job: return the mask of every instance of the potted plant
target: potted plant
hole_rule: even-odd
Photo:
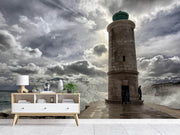
[[[63,91],[67,91],[67,93],[74,93],[77,89],[77,85],[76,85],[71,82],[69,84],[68,82],[65,86],[64,84],[64,88]]]
[[[37,93],[37,88],[34,86],[32,90],[33,93]]]

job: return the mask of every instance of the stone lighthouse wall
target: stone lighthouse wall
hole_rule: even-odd
[[[129,86],[129,92],[130,100],[131,102],[136,101],[138,101],[138,74],[137,70],[136,53],[135,49],[134,32],[135,25],[132,21],[128,20],[120,20],[112,22],[107,29],[109,33],[109,57],[108,66],[109,64],[108,71],[108,100],[111,101],[120,101],[122,100],[122,96],[121,94],[122,90],[122,86]]]

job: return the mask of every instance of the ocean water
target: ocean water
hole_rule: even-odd
[[[10,112],[11,106],[11,93],[13,92],[0,92],[0,112]]]

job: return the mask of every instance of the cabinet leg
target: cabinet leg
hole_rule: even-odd
[[[76,113],[74,116],[76,123],[77,126],[79,126],[79,124],[78,115]]]
[[[13,124],[12,124],[14,127],[17,122],[18,115],[16,113],[14,117]]]
[[[15,123],[16,125],[19,119],[19,116],[18,115]]]

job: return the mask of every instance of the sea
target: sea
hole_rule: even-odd
[[[10,112],[11,106],[11,93],[15,92],[13,91],[7,91],[9,92],[5,91],[0,91],[0,112]]]

